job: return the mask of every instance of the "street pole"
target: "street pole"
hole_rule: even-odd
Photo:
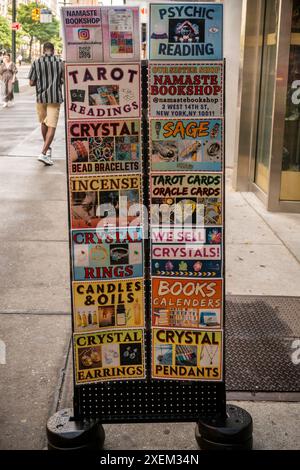
[[[12,60],[15,64],[16,60],[16,30],[13,29],[12,32]],[[16,0],[12,0],[12,22],[15,23],[16,21]]]

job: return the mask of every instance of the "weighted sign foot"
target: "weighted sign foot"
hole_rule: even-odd
[[[102,449],[105,438],[105,433],[102,425],[93,421],[74,421],[72,409],[63,409],[51,416],[47,423],[47,428],[48,450],[77,450]]]
[[[250,450],[252,449],[253,441],[252,437],[246,441],[239,443],[236,444],[230,443],[229,444],[213,442],[201,437],[202,436],[198,436],[197,439],[198,444],[202,451],[203,450],[210,450],[231,451]]]
[[[209,418],[201,420],[197,423],[195,435],[198,444],[201,449],[212,449],[214,445],[216,450],[221,448],[229,450],[239,450],[246,449],[250,450],[252,447],[252,440],[253,424],[251,416],[246,410],[234,405],[226,405],[226,419],[218,418]]]

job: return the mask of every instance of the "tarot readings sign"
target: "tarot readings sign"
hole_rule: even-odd
[[[81,120],[90,119],[131,118],[140,117],[140,64],[92,64],[66,64],[66,90],[67,118]]]
[[[216,227],[211,228],[184,229],[184,230],[176,229],[168,231],[167,229],[160,230],[152,229],[151,257],[152,274],[160,276],[193,277],[222,277],[222,228]],[[201,239],[201,242],[196,241]],[[192,239],[192,242],[187,241]]]
[[[88,281],[95,280],[128,278],[133,277],[139,277],[143,276],[143,252],[142,229],[139,227],[127,227],[123,229],[106,229],[72,231],[72,243],[73,251],[72,255],[73,267],[73,276],[74,280]]]
[[[222,328],[222,279],[210,280],[186,279],[162,278],[152,277],[152,324],[154,327],[187,328],[197,329],[198,328]]]
[[[187,329],[183,330],[154,328],[152,330],[152,377],[158,379],[172,379],[218,381],[222,380],[222,331],[211,331]]]
[[[141,171],[140,123],[139,120],[124,120],[116,121],[69,121],[68,126],[68,146],[69,168],[70,174],[128,173]]]
[[[77,385],[91,382],[98,382],[112,380],[117,380],[142,379],[145,375],[144,344],[144,333],[142,329],[131,329],[127,330],[108,330],[91,333],[74,334],[75,374],[75,381]]]
[[[175,64],[161,64],[155,63],[149,64],[149,117],[164,117],[172,119],[181,118],[197,118],[204,117],[206,118],[223,117],[223,62],[202,62],[204,63]]]
[[[186,173],[184,174],[168,174],[152,175],[151,180],[150,194],[151,200],[151,217],[152,225],[169,226],[185,226],[222,225],[222,173]]]
[[[213,59],[217,60],[221,59],[223,55],[222,46],[222,34],[223,10],[222,5],[199,3],[159,3],[150,5],[150,60],[162,60],[167,61],[172,59],[189,61],[190,60],[208,60]]]
[[[144,291],[143,278],[129,280],[127,279],[112,282],[108,281],[98,282],[73,282],[73,303],[74,327],[76,332],[80,332],[92,330],[97,330],[105,328],[113,328],[144,327]]]
[[[150,154],[151,168],[152,172],[158,172],[169,171],[173,172],[182,171],[222,171],[223,145],[223,123],[221,119],[193,120],[187,119],[176,120],[160,119],[150,119],[151,136],[150,143]]]
[[[104,62],[121,62],[127,60],[136,61],[140,61],[140,30],[139,7],[133,7],[122,6],[118,7],[102,7],[101,10],[103,25]]]
[[[140,225],[141,221],[141,175],[125,175],[95,176],[70,176],[71,218],[71,223],[72,229],[81,228],[90,228],[112,226],[123,226],[121,227]]]
[[[99,6],[71,7],[61,7],[62,26],[64,45],[64,55],[66,62],[88,62],[90,61],[103,62],[102,26],[101,15]]]

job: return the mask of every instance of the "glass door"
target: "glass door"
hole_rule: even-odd
[[[255,169],[254,180],[256,184],[263,192],[267,193],[269,188],[269,176],[270,170],[271,146],[273,127],[274,101],[274,97],[276,82],[276,58],[277,40],[278,22],[279,0],[266,0],[264,14],[264,28],[262,42],[262,60],[259,104],[257,134],[257,142],[255,160]]]
[[[281,184],[280,200],[285,201],[300,201],[300,0],[293,0],[292,19],[289,60],[288,83],[288,90],[286,100],[286,108],[284,132],[284,139],[282,159]]]

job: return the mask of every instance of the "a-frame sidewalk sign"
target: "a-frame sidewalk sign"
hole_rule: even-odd
[[[150,3],[147,42],[147,58],[140,59],[142,46],[139,7],[119,6],[63,7],[61,16],[64,35],[66,143],[70,252],[74,397],[73,410],[60,410],[48,420],[47,431],[49,449],[102,448],[105,439],[102,425],[106,423],[176,422],[191,421],[196,423],[196,439],[201,449],[252,449],[252,420],[247,412],[233,405],[226,406],[225,377],[225,253],[225,61],[223,57],[223,4],[190,2]]]

